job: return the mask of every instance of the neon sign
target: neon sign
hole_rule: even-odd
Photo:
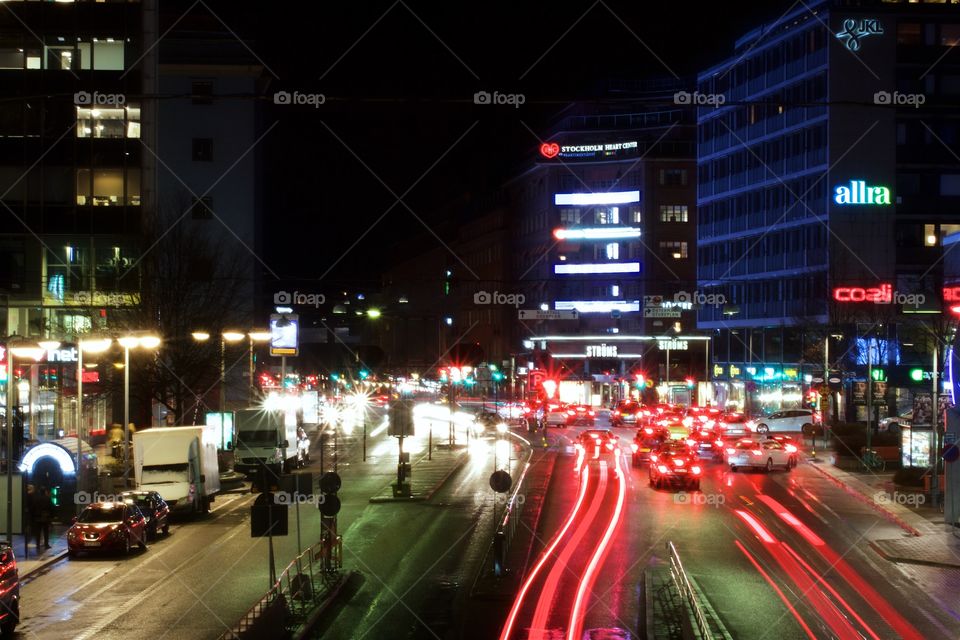
[[[639,312],[640,308],[639,300],[629,301],[577,300],[575,301],[556,301],[553,307],[557,310],[569,310],[574,309],[581,313],[606,313],[617,311],[622,313],[633,312]]]
[[[866,18],[858,20],[851,18],[846,18],[842,24],[842,30],[834,35],[844,44],[847,49],[853,52],[859,51],[861,47],[861,39],[868,36],[875,35],[882,35],[884,31],[879,19],[873,18]]]
[[[658,348],[661,350],[688,350],[688,340],[662,339],[658,341]]]
[[[949,286],[943,288],[943,300],[949,302],[960,302],[960,286]]]
[[[554,264],[554,273],[560,275],[585,274],[639,273],[641,270],[641,266],[639,262],[627,262],[623,263],[593,263],[571,264]]]
[[[618,356],[618,347],[614,345],[599,344],[601,345],[586,345],[586,357],[607,358],[613,358]]]
[[[551,159],[555,157],[559,154],[560,148],[558,144],[554,142],[550,143],[544,143],[540,145],[540,154],[546,158]]]
[[[554,194],[555,205],[570,205],[574,206],[595,205],[610,205],[636,203],[640,201],[640,190],[630,190],[632,191],[600,192],[558,193]]]
[[[893,297],[892,284],[881,284],[880,286],[868,288],[860,287],[838,287],[833,289],[833,299],[839,302],[869,302],[877,304],[891,304]]]
[[[634,227],[613,226],[609,227],[570,229],[559,228],[554,230],[554,237],[560,240],[591,240],[624,239],[637,238],[641,236],[641,229]]]
[[[834,199],[837,204],[846,205],[850,204],[855,205],[887,205],[891,204],[891,195],[889,187],[879,186],[867,186],[864,180],[851,180],[849,185],[839,185],[835,187],[835,192]]]

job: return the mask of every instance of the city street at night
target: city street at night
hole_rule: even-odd
[[[688,4],[589,0],[566,3],[370,1],[258,4],[217,0],[0,0],[0,638],[42,640],[956,640],[960,634],[960,104],[960,0],[742,0]]]

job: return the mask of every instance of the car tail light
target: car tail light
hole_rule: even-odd
[[[687,427],[690,428],[693,423],[693,419],[691,417],[688,416],[684,418],[683,417],[682,424]]]
[[[735,448],[727,448],[726,450],[727,454],[731,455],[737,452]]]
[[[723,443],[724,442],[720,439],[718,439],[713,443],[718,447],[722,447]]]
[[[595,411],[591,410],[589,410],[588,413],[589,416],[595,416]]]
[[[636,443],[632,443],[631,445],[631,449],[634,453],[638,451],[639,447]]]
[[[654,462],[658,460],[658,456],[656,454],[652,453],[651,453],[649,457],[651,461],[653,461]]]
[[[575,415],[575,411],[571,410],[568,410],[567,413],[570,417],[571,416]]]
[[[646,416],[650,416],[651,414],[651,412],[647,410],[643,410],[642,413],[642,415]]]
[[[758,449],[754,449],[753,451],[752,449],[752,454],[758,456],[762,456],[763,454],[762,450]]]
[[[699,415],[698,417],[701,422],[707,422],[708,418],[709,420],[708,416],[704,415]]]
[[[695,446],[697,441],[691,438],[687,438],[689,439],[686,439],[686,444],[689,446]]]
[[[692,466],[691,468],[691,472],[696,475],[699,475],[701,472],[701,467],[697,466]]]
[[[674,458],[673,461],[674,465],[678,467],[681,467],[685,465],[685,461],[681,458]]]
[[[660,464],[657,468],[660,473],[665,473],[668,471],[668,467],[665,465]]]
[[[787,444],[786,446],[785,444],[785,450],[788,452],[793,453],[797,451],[797,447],[796,446],[791,444]]]
[[[653,433],[653,429],[648,427],[644,429],[644,433],[648,435],[652,435]]]

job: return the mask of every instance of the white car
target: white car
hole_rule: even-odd
[[[760,441],[744,439],[736,442],[733,446],[726,449],[726,462],[732,472],[744,467],[765,469],[770,472],[775,466],[790,471],[796,464],[795,456],[780,442],[776,440],[768,440]]]
[[[901,416],[891,416],[881,419],[878,424],[878,430],[882,432],[885,431],[898,431],[903,427],[909,427],[912,423],[912,411],[910,411]]]
[[[549,404],[546,408],[546,415],[545,422],[547,426],[562,427],[566,426],[568,416],[566,407],[560,404]]]
[[[808,409],[793,409],[780,411],[764,417],[755,418],[757,433],[764,434],[770,432],[801,432],[806,435],[814,435],[821,426],[819,415],[815,411]]]

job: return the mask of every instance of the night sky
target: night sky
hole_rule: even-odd
[[[229,26],[249,40],[252,50],[276,75],[269,89],[323,93],[328,100],[322,107],[267,107],[265,125],[279,121],[264,143],[266,227],[263,231],[266,261],[285,279],[315,281],[329,271],[324,280],[356,287],[378,283],[383,267],[396,257],[390,246],[425,230],[404,204],[398,204],[343,258],[343,254],[396,200],[415,184],[403,201],[442,236],[445,223],[457,222],[437,212],[464,194],[482,194],[527,167],[539,133],[569,101],[591,98],[607,77],[650,78],[691,75],[731,52],[734,40],[762,22],[778,17],[790,5],[780,2],[746,2],[739,0],[720,3],[654,3],[639,2],[527,3],[505,2],[463,3],[271,3],[269,15],[250,15],[235,4],[209,4]],[[472,104],[477,90],[524,93],[526,101],[521,107]]]

